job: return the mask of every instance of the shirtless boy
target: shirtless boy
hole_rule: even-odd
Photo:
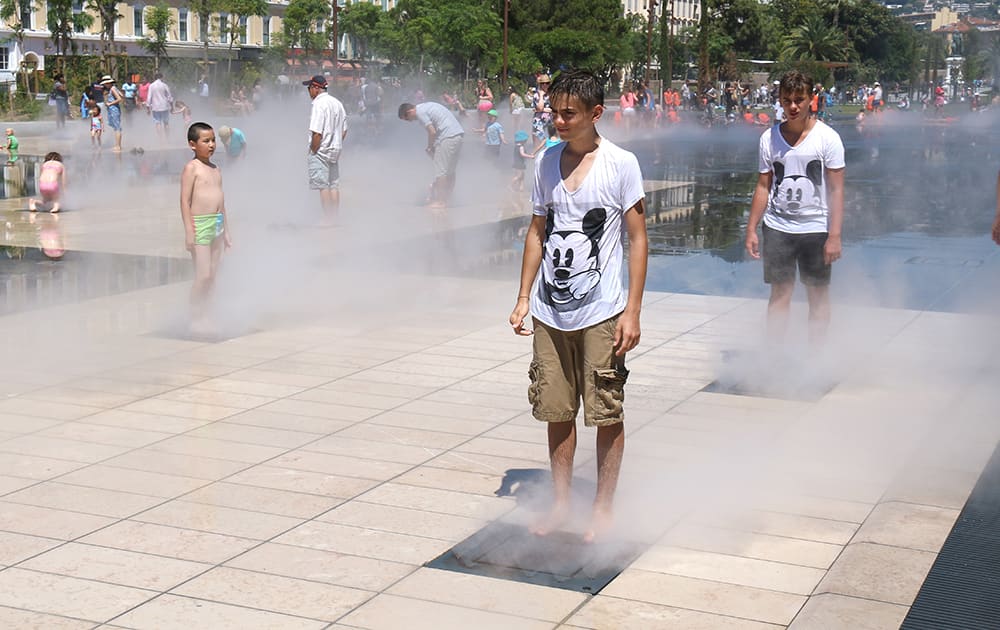
[[[185,229],[185,246],[192,256],[195,272],[191,295],[193,332],[205,332],[207,303],[211,295],[223,249],[231,247],[231,242],[226,215],[220,169],[210,161],[216,147],[216,140],[213,128],[206,123],[196,122],[189,127],[187,136],[189,147],[194,151],[194,157],[185,167],[182,173],[180,206]]]

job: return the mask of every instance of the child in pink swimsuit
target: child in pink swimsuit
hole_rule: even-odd
[[[57,152],[49,152],[45,157],[45,161],[41,167],[38,182],[38,189],[41,199],[29,198],[29,209],[33,212],[37,211],[39,205],[51,206],[50,213],[58,213],[60,209],[60,200],[66,184],[65,168],[62,162],[62,156]]]

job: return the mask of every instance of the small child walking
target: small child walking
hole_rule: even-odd
[[[95,105],[90,109],[91,125],[91,136],[92,146],[100,147],[102,143],[103,123],[103,119],[100,108]]]
[[[57,152],[49,152],[40,168],[38,184],[38,189],[41,199],[29,198],[29,209],[32,213],[37,211],[39,205],[50,208],[49,212],[54,214],[60,212],[60,201],[66,186],[66,173],[61,154]]]
[[[497,162],[499,161],[501,145],[507,144],[502,125],[498,122],[498,112],[494,109],[490,109],[487,113],[487,124],[485,128],[485,139],[486,143],[487,157]]]
[[[215,131],[205,122],[196,122],[189,127],[187,136],[189,145],[195,156],[185,167],[181,176],[181,211],[185,232],[185,245],[192,257],[195,273],[191,294],[192,316],[191,331],[196,334],[208,334],[212,332],[207,320],[207,307],[210,300],[223,250],[232,246],[227,220],[220,169],[210,160],[216,149]]]
[[[518,192],[523,192],[526,167],[526,159],[534,159],[534,153],[529,153],[524,150],[529,138],[528,132],[518,130],[515,134],[515,142],[513,163],[514,175],[511,184],[511,189]]]
[[[219,130],[219,136],[226,150],[227,156],[232,159],[236,159],[244,157],[246,153],[247,141],[244,133],[240,129],[227,126],[222,126]]]
[[[8,163],[11,164],[15,163],[18,159],[19,153],[19,142],[14,134],[14,130],[11,128],[7,128],[6,131],[7,142],[5,146],[5,149],[8,154]]]

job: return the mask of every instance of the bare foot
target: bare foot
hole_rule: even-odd
[[[29,200],[29,211],[32,212],[36,212],[37,210],[37,204],[33,201],[35,200],[31,200],[30,202]]]
[[[54,204],[50,212],[51,214],[55,214],[59,213],[61,209],[59,204],[58,203]]]
[[[568,503],[558,503],[553,506],[549,512],[533,524],[530,528],[531,533],[537,536],[545,536],[557,530],[568,520],[570,513],[570,507]]]
[[[584,542],[589,544],[600,541],[610,530],[613,524],[613,514],[610,508],[599,507],[595,506],[589,526],[582,536]]]

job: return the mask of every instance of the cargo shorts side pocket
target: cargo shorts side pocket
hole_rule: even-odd
[[[624,388],[629,372],[623,367],[615,369],[594,369],[595,391],[595,421],[618,419],[622,418],[624,397]]]
[[[540,394],[540,367],[537,361],[533,360],[530,365],[528,371],[529,382],[528,393],[528,401],[534,410],[539,402]]]

